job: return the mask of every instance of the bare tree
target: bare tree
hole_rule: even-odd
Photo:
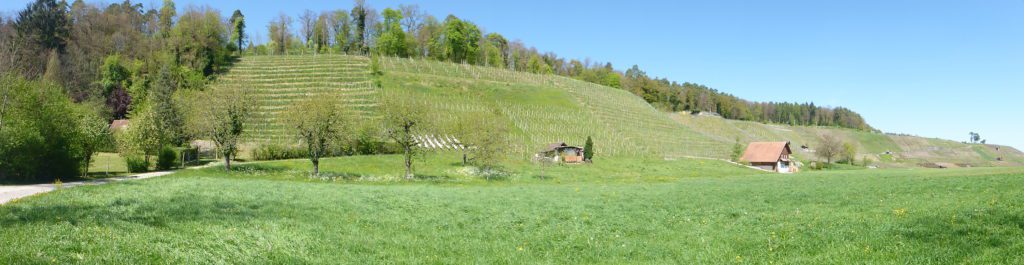
[[[417,4],[407,5],[402,4],[398,7],[402,14],[403,18],[401,23],[404,28],[406,32],[413,32],[418,28],[420,24],[423,19],[423,13]]]
[[[835,136],[831,134],[826,134],[821,137],[818,148],[815,150],[815,154],[820,158],[826,158],[827,164],[831,164],[834,158],[840,155],[843,151],[843,144],[841,140]]]
[[[314,32],[315,23],[316,15],[312,10],[306,9],[299,17],[300,26],[303,39],[303,45],[307,47],[307,49],[311,45],[310,41]]]

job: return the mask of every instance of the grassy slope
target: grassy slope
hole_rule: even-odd
[[[925,162],[960,164],[969,164],[973,166],[1024,166],[1024,154],[1010,147],[990,145],[970,145],[946,140],[907,136],[897,136],[846,129],[823,127],[776,125],[742,121],[730,120],[714,117],[697,117],[686,114],[677,114],[672,117],[677,121],[702,134],[722,140],[735,141],[738,137],[742,142],[759,141],[791,141],[799,158],[805,161],[814,160],[814,154],[798,149],[803,145],[807,145],[813,149],[821,134],[834,134],[844,141],[856,144],[861,157],[868,156],[879,165],[891,167],[912,167]],[[887,151],[893,152],[893,160],[884,159],[881,155]],[[997,162],[996,157],[1002,157],[1007,161]]]
[[[1001,168],[937,170],[866,170],[785,175],[752,175],[746,170],[711,171],[694,177],[690,171],[672,166],[699,167],[700,160],[652,162],[644,167],[663,171],[669,178],[646,178],[612,185],[599,179],[623,180],[637,168],[616,170],[621,164],[602,168],[562,167],[548,179],[516,178],[493,182],[470,180],[444,184],[410,183],[389,185],[338,183],[308,179],[288,172],[307,170],[303,161],[283,161],[250,165],[244,173],[225,175],[214,169],[190,170],[168,177],[63,190],[0,206],[0,263],[309,263],[728,263],[1024,263],[1024,168]],[[373,167],[399,163],[397,156],[329,159],[323,168],[328,171],[350,171],[398,175],[394,170]],[[446,172],[446,168],[422,168],[424,172]],[[708,168],[729,168],[714,161]],[[659,175],[639,168],[642,176]]]
[[[365,57],[330,55],[308,56],[263,56],[245,57],[213,86],[242,86],[250,89],[258,99],[260,114],[250,125],[249,139],[259,143],[293,141],[276,120],[276,115],[289,104],[304,97],[330,95],[342,97],[357,111],[367,117],[374,117],[378,99],[382,92],[390,96],[407,96],[427,101],[435,123],[444,123],[460,112],[475,111],[498,111],[513,131],[508,137],[513,158],[524,159],[548,143],[562,141],[581,145],[588,135],[594,137],[599,155],[659,158],[700,157],[727,158],[736,137],[744,141],[791,141],[797,146],[806,144],[813,148],[820,134],[832,133],[858,145],[862,156],[869,156],[880,165],[890,167],[906,167],[928,162],[940,162],[978,166],[1024,166],[1024,155],[1015,149],[1004,147],[997,151],[995,146],[970,146],[951,141],[903,136],[892,136],[844,129],[771,125],[706,117],[698,118],[659,112],[639,98],[625,91],[561,77],[522,73],[492,68],[429,61],[382,58],[382,89],[372,86],[369,73],[369,60]],[[812,154],[797,150],[798,158],[813,160]],[[895,152],[894,159],[878,156],[885,151]],[[1004,158],[1005,162],[995,162],[998,157]]]
[[[673,157],[692,156],[726,158],[728,150],[720,148],[726,144],[694,132],[672,121],[668,115],[657,111],[637,97],[625,91],[562,77],[521,73],[492,68],[426,61],[384,58],[382,62],[385,73],[383,87],[389,95],[411,96],[431,102],[439,121],[448,118],[451,113],[463,111],[499,111],[505,120],[516,129],[510,139],[519,155],[527,156],[551,142],[566,141],[572,144],[582,144],[587,136],[592,136],[603,154],[617,156]]]

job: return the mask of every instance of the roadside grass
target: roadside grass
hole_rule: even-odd
[[[659,161],[638,159],[615,162],[611,157],[590,167],[553,167],[550,179],[515,179],[500,181],[403,182],[393,184],[322,181],[288,175],[288,170],[305,170],[303,160],[241,164],[239,168],[254,168],[248,173],[225,174],[212,168],[183,171],[166,177],[60,190],[0,206],[0,263],[431,263],[573,264],[674,263],[800,263],[805,264],[866,263],[948,263],[1021,264],[1024,257],[1024,168],[922,169],[827,171],[790,175],[753,174],[749,171],[701,172],[700,160]],[[325,170],[398,175],[394,156],[333,158],[325,160]],[[423,175],[440,175],[455,166],[436,158],[418,169]],[[632,170],[671,177],[629,180]],[[528,172],[529,168],[512,165],[512,169]]]
[[[94,178],[101,178],[127,175],[128,173],[127,167],[124,159],[117,153],[105,153],[102,152],[94,154],[93,159],[88,169],[88,176]]]

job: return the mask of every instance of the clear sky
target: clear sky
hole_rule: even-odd
[[[608,61],[621,70],[636,63],[650,75],[681,82],[700,83],[749,100],[812,102],[821,105],[848,107],[862,114],[872,126],[885,131],[965,141],[972,130],[990,142],[1024,148],[1024,0],[949,1],[943,0],[913,1],[751,1],[729,0],[684,1],[472,1],[441,0],[425,1],[369,1],[376,10],[413,2],[440,19],[449,14],[475,22],[488,32],[498,32],[510,39],[518,39],[543,51],[552,51],[563,57]],[[177,0],[179,9],[190,4],[212,6],[228,17],[235,8],[245,13],[248,25],[265,37],[266,23],[280,11],[296,17],[303,10],[350,9],[351,1],[215,1]],[[27,0],[0,1],[0,10],[10,13],[23,8]],[[158,5],[163,1],[145,0],[141,3]]]

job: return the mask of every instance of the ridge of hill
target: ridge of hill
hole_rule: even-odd
[[[276,117],[287,105],[303,97],[333,95],[342,97],[356,113],[364,117],[378,117],[377,106],[382,95],[408,97],[422,101],[430,108],[429,115],[438,125],[450,120],[460,112],[484,111],[498,113],[501,120],[512,128],[507,136],[510,157],[526,158],[550,143],[561,141],[581,145],[588,136],[594,138],[598,156],[638,156],[669,159],[688,157],[724,159],[729,157],[735,141],[791,141],[798,159],[807,162],[814,160],[812,150],[821,134],[833,134],[857,146],[861,157],[868,157],[883,167],[944,166],[1005,166],[1024,165],[1024,154],[1014,148],[991,145],[971,145],[945,140],[883,134],[872,132],[831,127],[790,126],[667,113],[657,110],[641,98],[627,91],[560,76],[526,73],[495,68],[426,60],[380,57],[380,67],[384,74],[378,87],[372,80],[369,57],[347,55],[245,56],[212,86],[241,86],[250,90],[257,99],[258,116],[250,124],[247,140],[256,144],[293,142]],[[435,138],[449,139],[439,132]]]

